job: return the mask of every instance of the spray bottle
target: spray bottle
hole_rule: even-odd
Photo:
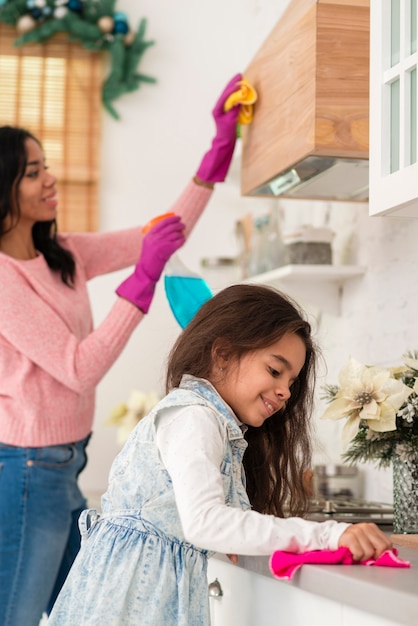
[[[164,285],[167,299],[173,314],[173,315],[183,330],[192,319],[203,304],[213,296],[212,292],[206,281],[196,273],[192,271],[185,265],[177,254],[173,254],[165,267]],[[169,212],[154,218],[143,227],[142,231],[144,235],[160,221],[175,214],[173,212]]]

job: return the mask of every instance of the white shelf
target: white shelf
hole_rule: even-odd
[[[344,283],[349,280],[361,277],[366,271],[365,267],[349,265],[301,265],[288,265],[249,278],[244,282],[270,285],[286,293],[297,301],[307,301],[330,313],[340,315],[341,307],[341,298]]]

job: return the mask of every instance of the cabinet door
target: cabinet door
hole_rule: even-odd
[[[222,591],[222,596],[209,596],[211,620],[211,626],[254,626],[253,615],[253,603],[251,577],[251,573],[243,569],[221,560],[217,558],[211,558],[208,563],[208,581],[211,583],[217,580]]]
[[[370,215],[418,216],[418,188],[416,181],[418,176],[417,147],[417,0],[371,0],[370,67]]]

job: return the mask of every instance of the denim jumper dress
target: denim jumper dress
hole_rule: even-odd
[[[47,623],[51,626],[117,626],[204,626],[210,624],[207,578],[207,558],[214,553],[185,541],[177,510],[170,476],[161,462],[155,440],[155,419],[165,408],[205,406],[216,416],[224,433],[224,453],[221,471],[226,504],[246,510],[250,508],[243,475],[242,458],[247,445],[241,430],[229,408],[208,381],[187,375],[182,378],[180,387],[173,390],[136,427],[112,465],[108,489],[102,498],[102,516],[92,510],[84,511],[79,521],[83,537],[81,549]]]

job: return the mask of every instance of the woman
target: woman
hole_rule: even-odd
[[[140,227],[110,233],[58,234],[56,226],[57,202],[55,177],[48,172],[40,142],[26,130],[7,126],[0,129],[0,401],[0,623],[5,626],[37,626],[44,611],[49,612],[79,548],[78,516],[87,504],[76,481],[86,462],[86,447],[91,433],[96,386],[118,357],[132,333],[149,309],[156,284],[170,255],[181,246],[208,202],[215,182],[221,182],[226,176],[235,145],[238,107],[224,114],[223,105],[228,96],[237,89],[238,74],[226,86],[213,111],[216,127],[216,135],[195,176],[171,209],[176,215],[155,226],[144,237]],[[86,283],[93,277],[136,264],[134,271],[117,289],[118,298],[102,323],[94,330]]]

